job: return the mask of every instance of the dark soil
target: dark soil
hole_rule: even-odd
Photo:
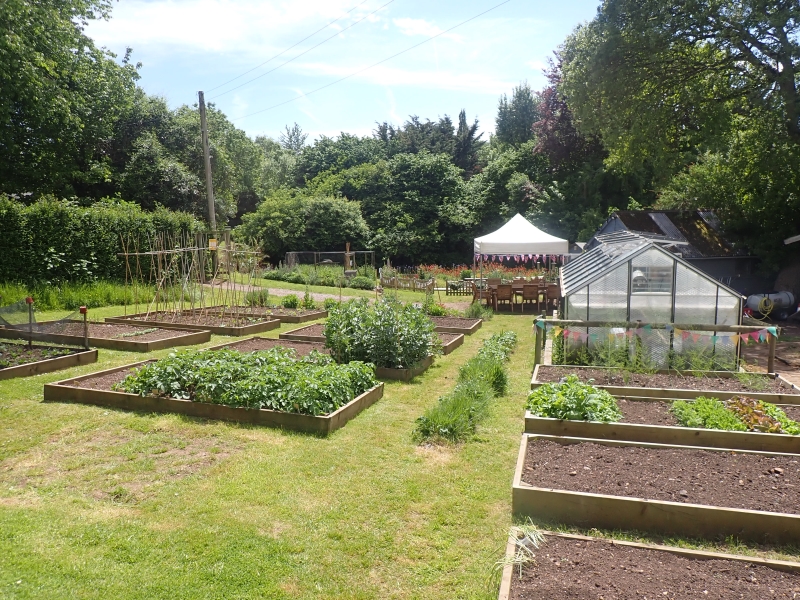
[[[313,350],[325,353],[331,352],[322,343],[260,338],[253,338],[228,345],[229,348],[243,352],[252,352],[271,349],[275,347],[294,348],[297,356],[306,356]]]
[[[730,600],[734,599],[755,600],[800,598],[800,574],[781,572],[767,567],[744,562],[724,560],[700,560],[683,557],[663,551],[617,545],[606,541],[585,541],[548,536],[547,542],[536,551],[536,562],[523,568],[523,575],[521,580],[516,570],[512,579],[511,600],[654,600],[658,599],[683,600]]]
[[[772,456],[688,449],[660,449],[633,447],[612,447],[587,442],[569,445],[538,439],[529,443],[522,481],[532,486],[589,493],[784,513],[800,514],[800,466],[796,456]]]
[[[470,328],[480,321],[480,319],[473,319],[454,317],[429,317],[436,327],[447,327],[468,329]]]
[[[106,374],[93,376],[79,381],[70,382],[70,386],[98,390],[111,390],[114,384],[121,382],[130,374],[135,372],[135,369],[128,369]]]
[[[302,328],[290,331],[291,333],[296,335],[311,336],[323,336],[323,333],[325,325],[323,324],[314,324]]]
[[[630,401],[622,399],[618,401],[619,407],[623,414],[623,422],[628,423],[657,425],[678,426],[678,422],[675,418],[669,411],[671,403],[658,401]],[[780,405],[780,407],[787,415],[791,419],[796,421],[800,420],[800,406]]]
[[[84,351],[83,349],[66,348],[58,347],[37,345],[35,344],[29,349],[27,343],[16,343],[2,342],[0,345],[0,369],[28,364]]]
[[[231,311],[238,310],[239,314],[272,315],[277,317],[282,316],[304,316],[309,314],[322,312],[323,309],[290,309],[278,307],[237,306],[239,307],[227,307],[226,311]]]
[[[196,333],[197,332],[168,329],[154,329],[142,327],[121,324],[89,323],[89,338],[115,339],[146,342],[170,338]],[[52,326],[45,325],[40,327],[39,331],[46,334],[68,335],[83,338],[84,328],[82,323],[66,323]]]
[[[224,315],[209,313],[204,314],[184,312],[183,314],[166,312],[152,313],[146,317],[136,317],[135,321],[144,322],[160,322],[177,324],[217,326],[226,327],[240,327],[268,321],[269,319],[259,316],[243,316],[235,317],[228,315]]]
[[[558,382],[561,378],[574,373],[583,381],[594,379],[594,385],[654,388],[729,391],[746,393],[750,392],[765,393],[800,394],[800,391],[776,379],[770,379],[765,376],[751,375],[751,377],[758,377],[756,384],[744,383],[735,377],[729,377],[661,374],[644,374],[627,372],[619,369],[587,368],[574,369],[567,366],[540,366],[538,372],[538,382]]]

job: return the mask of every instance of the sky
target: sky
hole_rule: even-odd
[[[110,21],[91,21],[85,32],[99,44],[123,57],[126,47],[133,48],[132,63],[141,62],[139,85],[148,93],[165,97],[171,107],[196,104],[198,90],[250,136],[265,135],[276,139],[286,125],[298,124],[309,136],[309,142],[322,135],[337,136],[341,132],[369,136],[379,122],[401,125],[411,115],[433,120],[448,114],[455,120],[463,108],[470,123],[477,117],[481,132],[492,133],[499,99],[525,80],[536,90],[546,85],[542,70],[556,48],[577,25],[594,17],[599,0],[509,0],[493,10],[501,0],[121,0],[114,4]]]

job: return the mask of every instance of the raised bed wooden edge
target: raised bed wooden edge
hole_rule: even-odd
[[[415,377],[423,373],[433,364],[434,358],[433,356],[429,356],[414,368],[406,369],[376,368],[376,378],[384,380],[397,380],[405,382],[409,382]]]
[[[303,327],[279,334],[279,339],[295,341],[325,343],[326,339],[323,335],[314,335],[298,333],[310,326],[305,326]]]
[[[47,359],[35,362],[0,369],[0,380],[31,376],[39,374],[51,372],[68,368],[75,366],[97,362],[98,358],[98,353],[96,349],[85,350],[71,354]]]
[[[257,307],[241,307],[244,311],[237,313],[227,310],[218,312],[213,309],[194,309],[193,312],[198,313],[204,310],[213,314],[222,314],[226,316],[231,316],[235,314],[257,317],[264,316],[272,319],[276,319],[283,323],[300,323],[327,318],[329,312],[325,310],[316,310],[308,314],[302,315],[272,315],[266,313],[271,309],[264,309]]]
[[[122,351],[137,352],[151,352],[172,347],[200,344],[210,341],[211,332],[207,330],[201,331],[191,331],[187,330],[185,334],[159,340],[141,341],[113,338],[89,337],[88,342],[91,347]],[[48,333],[33,333],[33,340],[61,344],[82,346],[84,342],[83,336],[78,336]],[[4,329],[0,328],[0,338],[13,339],[28,339],[29,334],[23,331]],[[88,324],[103,324],[93,321]],[[77,323],[83,322],[73,321]]]
[[[565,420],[535,416],[526,410],[525,421],[525,433],[532,434],[637,442],[736,450],[743,450],[792,454],[800,454],[800,436],[752,432],[731,431],[673,426],[626,423],[622,422],[606,423],[589,421]]]
[[[44,385],[44,402],[73,402],[135,411],[165,413],[175,413],[195,417],[254,424],[322,435],[327,435],[340,428],[383,396],[384,383],[380,383],[329,415],[314,416],[263,409],[257,410],[183,400],[146,396],[107,390],[100,390],[77,387],[69,384],[77,381],[141,366],[153,361],[144,361]]]
[[[454,327],[436,326],[434,331],[442,333],[458,333],[466,335],[471,335],[481,328],[483,320],[478,318],[478,321],[470,327]]]
[[[444,342],[442,347],[443,355],[447,355],[451,353],[456,349],[462,345],[463,345],[465,337],[464,334],[460,334],[445,345]]]
[[[708,390],[696,390],[661,388],[647,388],[632,386],[613,386],[599,385],[595,387],[606,390],[614,396],[620,398],[663,400],[681,400],[694,399],[701,396],[713,397],[723,400],[738,396],[745,396],[777,404],[783,404],[800,405],[800,394],[786,394],[755,392],[743,392]],[[604,367],[593,367],[566,365],[537,365],[534,369],[531,382],[531,390],[535,389],[544,384],[538,380],[539,366],[580,370],[581,369],[600,369]],[[777,374],[764,374],[771,378],[778,379],[788,387],[800,390],[798,387]],[[733,377],[733,373],[722,371],[709,372],[715,376],[728,378]],[[682,371],[682,375],[692,375],[694,371]],[[674,371],[658,371],[663,374],[674,373]]]
[[[572,444],[589,442],[609,446],[632,446],[641,447],[687,449],[691,447],[660,444],[523,434],[512,486],[512,511],[514,515],[586,528],[633,530],[672,535],[712,538],[731,535],[746,540],[762,543],[795,543],[800,537],[800,515],[740,509],[560,490],[530,486],[521,481],[529,441],[538,438],[565,444]],[[725,451],[711,448],[696,449]]]
[[[244,339],[208,347],[203,350],[218,350],[230,348],[236,350],[236,346],[244,344],[253,340],[261,340],[278,341],[281,339],[269,338],[263,338],[259,336],[256,336]],[[297,344],[317,344],[317,342],[313,342],[294,340],[285,340]]]
[[[748,563],[790,573],[800,573],[800,562],[795,562],[767,559],[756,557],[704,551],[662,545],[642,543],[572,534],[546,531],[541,532],[547,537],[557,537],[581,541],[604,543],[613,543],[614,545],[649,550],[666,552],[687,558],[698,560],[724,560]],[[503,569],[498,600],[510,600],[511,586],[515,568],[513,564],[506,564]],[[516,541],[510,538],[506,547],[506,557],[512,558],[516,551]]]
[[[208,331],[214,334],[227,336],[238,337],[260,333],[272,330],[280,327],[280,321],[276,319],[271,319],[255,323],[242,326],[224,326],[200,325],[176,323],[152,321],[142,321],[136,320],[136,317],[145,316],[146,312],[138,315],[129,315],[121,317],[107,317],[104,322],[130,325],[142,327],[155,327],[169,329],[176,329],[192,331]]]

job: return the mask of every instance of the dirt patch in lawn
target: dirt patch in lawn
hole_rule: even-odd
[[[768,598],[800,598],[800,575],[778,571],[762,566],[744,562],[721,560],[697,560],[658,550],[628,547],[605,541],[584,541],[548,536],[546,543],[536,551],[536,562],[523,568],[522,579],[518,577],[516,569],[512,579],[511,600],[570,600],[583,599],[628,600],[657,599],[762,600]]]
[[[657,401],[630,401],[622,399],[617,402],[623,415],[622,423],[627,423],[674,426],[680,425],[675,418],[669,411],[672,403]],[[795,406],[781,405],[780,407],[787,415],[791,419],[796,421],[800,419],[800,406]],[[798,437],[798,443],[800,448],[800,437]]]
[[[199,435],[166,427],[162,428],[155,424],[148,432],[128,428],[120,424],[111,424],[85,430],[79,428],[63,430],[29,450],[0,462],[0,486],[7,488],[13,487],[18,493],[48,494],[62,492],[77,493],[96,499],[132,504],[152,495],[163,485],[203,472],[226,458],[235,447],[228,441],[224,442],[212,435]]]
[[[83,349],[67,348],[51,346],[38,345],[34,344],[29,348],[26,343],[16,343],[2,342],[0,345],[0,369],[28,364],[84,351]]]
[[[542,439],[529,442],[522,481],[532,486],[590,493],[745,509],[800,514],[800,467],[797,457],[761,455],[686,449],[659,449],[632,447],[613,447],[590,443],[566,445]]]
[[[572,369],[567,366],[540,366],[537,377],[539,382],[557,382],[568,375],[575,374],[583,381],[594,379],[594,385],[673,389],[708,390],[740,392],[744,394],[750,392],[792,394],[800,394],[799,391],[778,380],[754,374],[742,374],[738,377],[729,377],[664,374],[651,374],[633,373],[617,369],[589,368]]]

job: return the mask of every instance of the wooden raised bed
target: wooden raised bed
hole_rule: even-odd
[[[98,353],[96,349],[84,350],[66,355],[0,369],[0,380],[31,376],[51,372],[85,364],[97,362],[98,358]]]
[[[140,314],[106,318],[105,321],[109,323],[119,323],[145,327],[153,327],[194,331],[208,331],[213,334],[238,337],[266,332],[280,327],[280,320],[272,319],[241,326],[223,326],[163,321],[140,320],[141,317],[147,317],[145,312]],[[191,314],[187,310],[184,314]]]
[[[282,323],[300,323],[322,319],[328,317],[328,311],[322,310],[288,309],[239,306],[238,311],[234,312],[229,306],[223,311],[213,313],[228,316],[236,314],[244,316],[265,317],[278,320]],[[194,312],[201,312],[202,309],[195,309]],[[289,314],[283,314],[284,311],[289,311]],[[203,309],[208,311],[213,309]]]
[[[327,435],[340,428],[383,396],[383,383],[378,384],[329,415],[315,416],[262,409],[251,409],[168,398],[145,396],[110,390],[76,387],[73,383],[122,371],[127,371],[155,361],[144,361],[44,385],[44,402],[73,402],[143,412],[174,413],[195,417],[253,424],[323,435]]]
[[[530,434],[638,442],[685,446],[795,454],[800,452],[800,436],[754,432],[729,431],[661,425],[652,425],[620,422],[606,423],[589,421],[565,420],[535,416],[526,410],[525,421],[525,433]]]
[[[211,331],[199,331],[185,330],[176,332],[173,336],[161,339],[148,341],[142,341],[134,339],[97,337],[90,334],[88,340],[89,346],[99,348],[122,351],[137,352],[150,352],[172,347],[194,345],[210,341]],[[35,332],[31,335],[34,340],[59,344],[82,346],[84,342],[83,336],[44,332],[40,333]],[[29,335],[27,332],[0,328],[0,338],[13,339],[28,339]],[[96,325],[103,326],[102,322],[89,321],[89,326]],[[132,327],[139,327],[139,325],[124,323]],[[83,326],[83,321],[72,321],[79,324]],[[46,322],[37,324],[46,326]],[[124,325],[121,323],[112,323],[118,325]]]
[[[326,339],[324,335],[312,333],[318,328],[318,325],[310,325],[279,334],[279,339],[310,342],[325,343]]]
[[[536,554],[547,554],[548,549],[547,540],[561,539],[595,543],[624,548],[628,548],[659,552],[692,560],[703,561],[726,561],[736,564],[742,564],[746,568],[751,565],[767,568],[786,573],[795,574],[800,574],[800,563],[723,553],[703,551],[662,545],[640,543],[614,539],[607,539],[574,534],[559,533],[544,531],[545,543]],[[518,578],[517,568],[508,561],[503,570],[498,600],[511,600],[512,583]],[[509,560],[515,555],[517,548],[517,541],[509,538],[506,548],[506,556]],[[586,565],[586,580],[582,577],[581,581],[585,581],[586,589],[591,589],[591,572],[597,570],[597,565]],[[570,559],[568,555],[562,558]],[[747,586],[751,583],[746,581]]]
[[[325,348],[322,344],[316,342],[312,342],[292,340],[285,340],[270,338],[262,338],[258,336],[254,337],[213,346],[206,348],[206,350],[212,350],[229,349],[240,350],[242,346],[247,346],[254,342],[265,342],[264,346],[268,345],[272,347],[278,346],[287,347],[293,347],[305,350],[317,350],[323,353],[329,353],[329,349]],[[244,350],[246,352],[255,351],[257,350]]]
[[[713,538],[729,536],[761,543],[796,543],[800,536],[800,515],[723,507],[580,492],[530,486],[522,481],[529,440],[543,439],[563,444],[575,444],[587,442],[603,445],[687,450],[691,447],[640,443],[636,442],[601,440],[523,434],[512,486],[512,511],[514,516],[587,528],[633,530],[672,535]],[[716,449],[694,448],[707,451]]]
[[[598,385],[596,387],[607,390],[612,395],[619,398],[665,400],[692,400],[701,396],[712,397],[723,400],[738,396],[745,396],[769,402],[775,404],[783,404],[800,405],[800,394],[787,394],[741,391],[680,389]],[[603,369],[599,367],[590,367],[566,365],[541,365],[537,364],[534,369],[531,384],[531,389],[535,389],[544,384],[538,377],[540,368],[556,367],[571,370],[579,375],[581,369]],[[773,379],[777,379],[787,387],[797,390],[800,388],[776,374],[762,374]],[[708,374],[723,378],[733,378],[733,373],[716,371]],[[682,376],[692,376],[694,371],[681,371]],[[678,374],[674,371],[657,371],[661,374]]]
[[[463,345],[465,337],[464,334],[444,334],[456,336],[449,340],[445,343],[444,339],[440,337],[442,340],[442,347],[443,355],[447,355],[451,353],[456,349],[462,345]]]
[[[482,324],[482,319],[473,319],[453,317],[429,317],[435,326],[435,331],[445,333],[458,333],[466,335],[471,335],[481,328]],[[461,323],[456,325],[452,324],[445,325],[444,323],[453,321],[457,320]],[[441,325],[437,324],[437,320],[443,324]]]
[[[434,356],[429,356],[414,368],[404,369],[382,368],[376,368],[376,378],[384,380],[397,380],[405,382],[409,382],[415,377],[423,373],[434,363]]]

